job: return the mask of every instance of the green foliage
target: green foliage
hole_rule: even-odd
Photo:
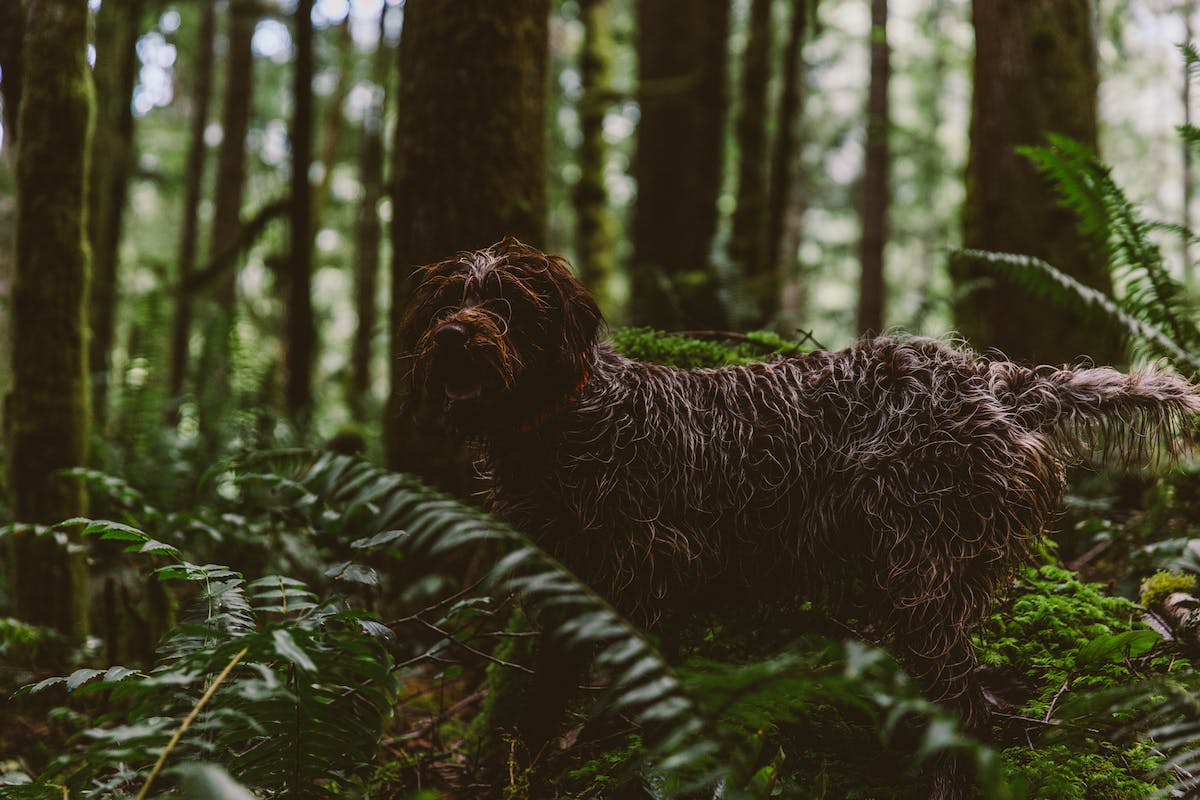
[[[971,250],[960,251],[960,255],[990,265],[1036,295],[1052,298],[1084,313],[1091,320],[1108,325],[1117,325],[1143,355],[1168,360],[1178,369],[1193,375],[1200,373],[1200,336],[1195,307],[1181,282],[1173,277],[1152,234],[1163,230],[1191,236],[1172,224],[1148,221],[1111,176],[1111,170],[1086,146],[1061,135],[1049,134],[1049,146],[1021,148],[1053,184],[1061,205],[1074,213],[1083,232],[1103,248],[1118,296],[1111,298],[1079,282],[1047,263],[1027,256]]]
[[[1031,800],[1126,800],[1152,795],[1156,790],[1155,784],[1148,783],[1141,777],[1161,771],[1162,759],[1146,744],[1140,742],[1125,747],[1104,740],[1093,739],[1070,744],[1042,744],[1035,748],[1020,746],[1004,749],[1003,756],[1008,765],[1010,778],[1023,784]]]
[[[91,797],[121,797],[153,779],[161,755],[169,765],[208,760],[222,764],[261,796],[320,797],[335,789],[361,782],[373,760],[385,722],[390,716],[396,686],[386,646],[390,631],[336,597],[320,601],[299,580],[273,575],[249,582],[228,567],[184,561],[177,549],[121,522],[88,521],[83,533],[125,544],[124,551],[168,560],[153,571],[160,580],[192,583],[196,600],[182,621],[160,645],[158,663],[147,672],[113,665],[107,669],[80,668],[68,676],[45,679],[22,690],[30,695],[64,687],[72,695],[103,695],[111,705],[74,735],[70,751],[57,758],[39,778],[41,784],[62,785]]]
[[[1160,570],[1144,581],[1140,598],[1141,605],[1148,608],[1159,604],[1172,594],[1178,592],[1192,592],[1197,581],[1194,575],[1185,575],[1177,572],[1165,570]]]
[[[774,356],[806,352],[801,343],[790,341],[770,332],[760,331],[728,338],[720,334],[712,339],[701,339],[686,335],[667,333],[649,328],[619,328],[612,332],[613,343],[617,350],[632,358],[682,368],[716,367],[762,361]]]
[[[1139,684],[1144,676],[1187,671],[1188,664],[1163,648],[1159,635],[1140,624],[1137,607],[1127,600],[1106,595],[1099,585],[1082,581],[1071,571],[1052,565],[1025,568],[1008,602],[991,616],[978,635],[978,649],[983,662],[1025,683],[1026,696],[1008,727],[1022,728],[1028,743],[1009,746],[1002,751],[1010,779],[1026,784],[1033,798],[1111,798],[1145,796],[1167,782],[1161,772],[1162,759],[1144,742],[1117,743],[1099,734],[1100,730],[1116,733],[1115,725],[1127,724],[1141,713],[1131,704],[1118,709],[1103,700],[1107,692]]]

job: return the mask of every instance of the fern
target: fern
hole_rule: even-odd
[[[112,707],[74,738],[72,751],[58,758],[38,780],[38,785],[61,785],[91,797],[121,797],[148,784],[158,769],[150,767],[163,757],[169,766],[201,760],[224,763],[241,781],[266,796],[325,797],[330,787],[364,779],[375,756],[385,720],[389,718],[396,685],[380,625],[336,599],[320,602],[297,580],[272,576],[247,584],[239,572],[217,565],[199,565],[184,561],[176,548],[128,525],[109,521],[88,521],[83,533],[126,543],[126,552],[161,557],[171,562],[154,570],[160,580],[194,582],[199,590],[189,613],[161,645],[159,663],[147,673],[115,665],[106,670],[82,669],[64,677],[46,679],[21,691],[37,694],[59,686],[74,694],[108,693]],[[198,701],[215,675],[228,664],[237,664],[197,715]]]
[[[1189,374],[1200,374],[1200,329],[1196,323],[1195,309],[1181,283],[1171,275],[1152,234],[1164,230],[1180,232],[1177,226],[1146,220],[1111,176],[1111,172],[1088,147],[1066,137],[1050,133],[1048,146],[1020,148],[1052,182],[1061,204],[1075,214],[1083,231],[1103,248],[1118,296],[1114,299],[1085,286],[1045,262],[1025,256],[970,250],[959,251],[962,256],[1000,268],[1002,272],[1026,289],[1090,313],[1092,319],[1109,321],[1118,325],[1143,354],[1166,359]]]

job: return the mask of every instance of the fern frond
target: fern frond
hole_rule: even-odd
[[[1142,347],[1145,355],[1165,359],[1181,370],[1193,374],[1200,373],[1200,353],[1184,349],[1174,339],[1152,323],[1144,321],[1128,312],[1114,300],[1098,290],[1083,284],[1044,261],[1030,256],[967,249],[956,252],[959,256],[991,265],[1022,287],[1036,295],[1048,296],[1094,319],[1102,318],[1119,325],[1134,343]]]
[[[1049,146],[1020,148],[1051,181],[1062,206],[1076,214],[1083,231],[1104,248],[1117,290],[1119,307],[1128,315],[1150,325],[1172,339],[1178,347],[1189,352],[1200,352],[1200,330],[1197,326],[1195,310],[1182,284],[1171,275],[1165,264],[1161,250],[1150,234],[1164,226],[1145,219],[1111,176],[1111,171],[1088,147],[1065,136],[1049,134]]]
[[[646,637],[585,584],[526,537],[484,513],[429,488],[411,476],[388,473],[354,457],[324,453],[307,468],[299,481],[307,491],[338,507],[370,510],[357,516],[355,547],[370,550],[372,540],[396,549],[402,558],[419,563],[434,563],[488,544],[501,554],[482,587],[498,598],[518,594],[527,608],[549,622],[545,634],[580,648],[594,648],[596,665],[611,677],[610,689],[601,704],[628,717],[643,726],[642,737],[652,758],[678,776],[708,776],[716,766],[715,756],[727,748],[711,718],[695,702],[671,667]]]

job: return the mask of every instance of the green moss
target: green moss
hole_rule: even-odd
[[[1151,795],[1157,787],[1137,777],[1149,774],[1162,765],[1161,759],[1154,755],[1146,745],[1138,744],[1123,748],[1102,740],[1092,743],[1086,751],[1064,745],[1054,745],[1031,748],[1026,746],[1009,748],[1003,751],[1009,779],[1025,784],[1030,800],[1124,800]]]
[[[769,332],[752,332],[737,340],[703,340],[646,328],[622,328],[614,330],[611,338],[618,351],[632,358],[682,368],[715,367],[763,361],[777,355],[800,353],[806,351],[800,345]]]
[[[1140,622],[1139,608],[1126,599],[1106,595],[1100,585],[1081,581],[1074,572],[1048,564],[1024,569],[1008,601],[994,612],[977,635],[977,649],[982,661],[1028,685],[1032,693],[1015,715],[1031,719],[1055,718],[1066,704],[1084,693],[1126,685],[1143,677],[1184,667],[1181,660],[1155,650],[1162,640]],[[1146,779],[1161,762],[1143,744],[1116,744],[1099,735],[1046,742],[1036,740],[1013,745],[1001,750],[1009,777],[1027,785],[1030,798],[1065,799],[1122,798],[1146,796],[1157,788]],[[1047,727],[1043,734],[1057,730]]]
[[[1144,581],[1141,592],[1140,601],[1142,606],[1149,607],[1159,604],[1172,594],[1178,592],[1191,592],[1195,586],[1195,577],[1165,570],[1160,570]]]

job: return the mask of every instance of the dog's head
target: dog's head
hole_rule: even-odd
[[[494,425],[510,425],[547,410],[572,392],[587,375],[587,362],[601,322],[600,311],[583,285],[570,273],[564,258],[545,254],[508,237],[493,246],[421,268],[399,330],[401,347],[413,358],[414,391],[445,407],[454,423],[469,430],[485,430]]]

